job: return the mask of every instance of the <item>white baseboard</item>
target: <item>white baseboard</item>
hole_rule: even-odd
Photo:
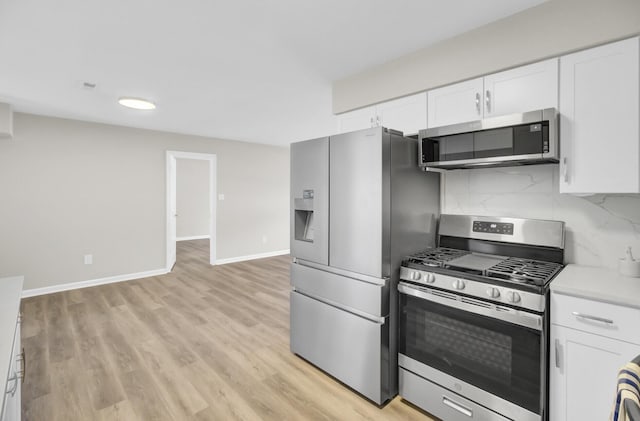
[[[222,259],[217,259],[215,262],[216,265],[221,265],[231,263],[244,261],[264,258],[277,256],[281,255],[285,255],[290,253],[289,249],[285,250],[255,254]]]
[[[210,237],[210,235],[201,235],[197,236],[194,236],[178,237],[177,236],[176,241],[185,241],[203,239],[209,239]]]
[[[159,269],[136,273],[119,275],[108,277],[91,280],[68,283],[33,289],[23,290],[22,297],[24,298],[36,296],[70,290],[83,288],[131,280],[161,275],[168,273],[167,269],[163,268]]]

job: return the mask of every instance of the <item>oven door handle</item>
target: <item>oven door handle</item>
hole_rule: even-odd
[[[543,326],[543,316],[505,307],[499,307],[494,304],[483,301],[438,290],[411,285],[402,282],[398,284],[398,291],[403,294],[408,295],[457,309],[489,317],[510,323],[541,331]]]

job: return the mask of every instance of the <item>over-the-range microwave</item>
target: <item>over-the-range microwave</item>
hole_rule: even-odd
[[[558,117],[556,108],[548,108],[529,112],[497,117],[476,121],[420,130],[419,135],[419,165],[428,168],[452,169],[482,167],[505,166],[546,163],[557,163],[559,159],[558,129],[557,124]]]

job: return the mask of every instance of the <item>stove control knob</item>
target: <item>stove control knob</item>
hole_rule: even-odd
[[[459,280],[455,280],[452,285],[453,287],[454,288],[458,290],[463,290],[465,287],[466,286],[464,281],[457,279]]]
[[[435,275],[431,273],[430,273],[426,275],[425,280],[426,283],[434,283],[436,279]]]
[[[417,281],[421,279],[421,273],[416,271],[411,273],[411,279]]]
[[[507,291],[507,300],[512,303],[518,303],[521,301],[521,297],[518,293],[513,291],[509,291],[508,293]]]
[[[500,292],[497,288],[493,287],[489,287],[486,292],[489,297],[492,298],[499,298],[500,296]]]

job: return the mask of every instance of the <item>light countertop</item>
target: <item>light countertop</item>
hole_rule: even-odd
[[[0,278],[0,394],[0,410],[4,403],[4,398],[6,394],[7,381],[11,364],[11,356],[17,321],[20,305],[23,283],[23,277],[18,277]]]
[[[552,292],[616,304],[640,309],[640,278],[635,278],[622,276],[615,270],[606,268],[569,264],[556,277],[551,284]]]

